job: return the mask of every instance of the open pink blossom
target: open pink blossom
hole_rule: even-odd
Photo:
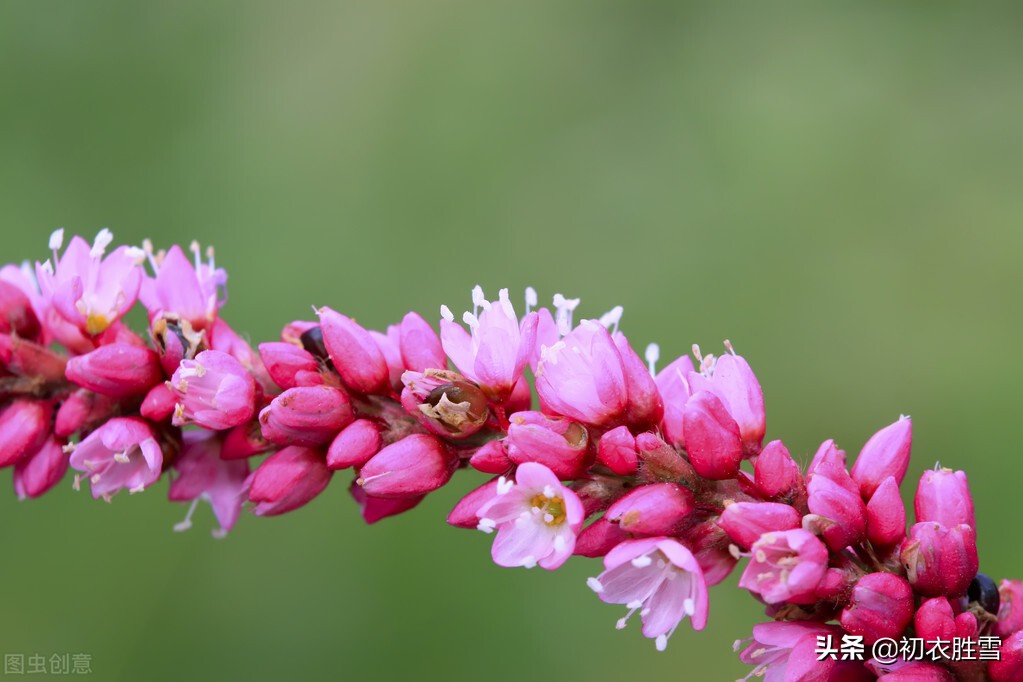
[[[178,426],[192,421],[208,429],[222,430],[237,426],[251,419],[254,413],[256,385],[253,377],[238,360],[227,353],[215,350],[200,352],[193,360],[183,359],[170,381],[169,386],[179,401],[174,413],[173,423]]]
[[[815,536],[803,528],[765,533],[752,545],[750,562],[739,582],[739,586],[760,595],[767,603],[771,604],[798,599],[812,593],[824,576],[829,558],[827,547]]]
[[[624,628],[629,617],[639,609],[642,621],[644,636],[655,639],[657,650],[664,651],[668,639],[681,622],[688,616],[694,629],[703,630],[707,621],[709,600],[706,582],[698,562],[689,549],[675,540],[663,536],[623,541],[604,557],[605,571],[596,578],[590,578],[587,583],[605,603],[626,604],[630,612],[617,623],[618,630]]]
[[[204,329],[216,319],[218,309],[225,303],[227,274],[215,265],[212,246],[207,251],[207,262],[202,262],[199,244],[193,241],[191,247],[194,257],[194,263],[187,258],[179,246],[174,245],[164,254],[153,255],[151,246],[147,241],[144,247],[156,277],[145,277],[141,286],[139,297],[152,319],[160,315],[170,315],[189,322],[194,330]]]
[[[223,440],[221,434],[209,431],[188,431],[183,434],[182,450],[172,464],[177,475],[170,484],[168,496],[171,501],[192,502],[185,519],[174,527],[177,532],[191,528],[191,519],[199,500],[209,502],[221,528],[212,530],[214,537],[223,537],[236,523],[246,498],[244,486],[249,473],[248,460],[223,460],[220,455]]]
[[[768,622],[754,625],[752,639],[735,641],[736,651],[746,642],[750,643],[740,654],[740,659],[745,663],[756,666],[741,682],[754,678],[762,678],[767,682],[827,682],[836,662],[829,657],[818,661],[817,646],[818,637],[838,637],[838,628],[813,622]]]
[[[76,470],[85,473],[90,483],[92,495],[95,499],[103,498],[108,500],[121,489],[128,489],[130,493],[138,493],[159,479],[162,470],[163,454],[150,426],[142,419],[130,417],[112,418],[75,446],[70,457],[70,466]],[[81,478],[76,477],[76,489]]]
[[[585,515],[582,503],[574,492],[562,484],[550,469],[539,463],[525,462],[516,469],[514,482],[502,477],[496,488],[496,496],[481,506],[477,512],[479,519],[478,529],[490,534],[496,527],[497,533],[492,549],[493,560],[500,566],[530,568],[538,564],[543,568],[551,570],[558,568],[571,556]]]

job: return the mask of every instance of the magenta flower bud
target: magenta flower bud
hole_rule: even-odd
[[[114,399],[94,393],[85,389],[78,389],[73,392],[61,403],[54,420],[54,434],[57,438],[65,440],[75,433],[105,421],[115,414],[118,408],[118,404]]]
[[[240,515],[244,501],[249,472],[248,462],[243,460],[226,460],[221,457],[222,438],[220,433],[208,431],[186,431],[183,435],[182,449],[172,464],[176,475],[169,486],[168,500],[179,502],[193,502],[184,520],[175,526],[175,531],[184,531],[191,527],[191,518],[199,499],[209,502],[220,527],[212,531],[213,537],[222,537],[232,529]]]
[[[607,520],[618,523],[623,531],[648,535],[670,535],[677,531],[695,510],[695,500],[693,494],[687,489],[672,483],[656,483],[642,486],[633,490],[610,506],[605,516]]]
[[[154,422],[161,422],[171,418],[176,407],[177,397],[164,381],[152,387],[146,395],[139,409],[142,416]]]
[[[992,682],[1020,682],[1023,678],[1023,630],[1010,636],[1003,641],[998,652],[998,659],[988,662],[988,676]]]
[[[499,479],[495,478],[473,490],[459,500],[447,517],[447,523],[460,528],[471,529],[476,529],[479,522],[478,510],[497,495]]]
[[[857,491],[853,492],[818,471],[809,480],[807,487],[808,493],[808,506],[814,518],[807,516],[807,522],[813,523],[822,535],[829,548],[839,552],[847,546],[859,542],[864,536],[866,528],[866,508]]]
[[[388,380],[390,389],[396,392],[402,389],[401,377],[406,370],[399,346],[400,341],[399,337],[400,331],[396,325],[389,325],[386,334],[373,330],[368,332],[382,355],[388,368]]]
[[[913,618],[916,635],[926,641],[934,641],[940,639],[950,642],[956,635],[955,615],[952,607],[947,598],[943,597],[935,597],[923,601],[917,610]]]
[[[93,497],[108,499],[122,489],[128,489],[130,493],[138,493],[158,480],[162,472],[163,454],[151,428],[144,420],[132,417],[117,417],[108,421],[75,446],[70,457],[70,467],[87,475]],[[76,490],[80,479],[76,477]]]
[[[616,333],[612,337],[619,352],[623,374],[626,384],[628,398],[626,412],[629,423],[639,428],[647,428],[655,426],[661,421],[664,413],[664,405],[656,384],[648,366],[633,350],[624,334]]]
[[[347,394],[343,390],[326,386],[290,388],[277,397],[259,413],[259,419],[264,438],[279,445],[296,445],[312,447],[327,443],[341,430],[354,421],[354,412]]]
[[[256,419],[245,424],[233,428],[227,431],[220,453],[221,458],[226,460],[237,459],[243,459],[272,450],[274,446],[263,437],[260,426]]]
[[[727,533],[730,539],[742,548],[749,548],[765,533],[795,529],[800,527],[802,517],[797,510],[787,504],[764,502],[740,502],[727,505],[717,522],[720,527]]]
[[[884,549],[893,547],[905,537],[906,523],[906,514],[904,504],[900,494],[897,479],[893,476],[889,476],[875,489],[866,507],[866,531],[868,540],[876,547]]]
[[[689,377],[689,383],[694,395],[702,391],[709,391],[718,397],[725,406],[729,415],[738,426],[742,441],[750,451],[759,451],[766,429],[766,421],[762,389],[755,375],[743,357],[730,352],[716,359],[709,376],[693,372]],[[725,343],[731,351],[730,344]]]
[[[729,413],[723,402],[714,394],[707,390],[694,394],[685,407],[685,447],[694,468],[702,477],[714,480],[722,480],[736,478],[743,456],[743,447],[738,426]]]
[[[684,445],[684,416],[685,406],[691,395],[690,388],[687,377],[695,370],[689,355],[684,355],[672,362],[659,372],[655,378],[655,382],[664,404],[664,413],[661,423],[661,429],[667,442],[677,446]]]
[[[349,488],[349,493],[359,506],[364,522],[368,524],[373,524],[383,519],[400,514],[418,506],[426,496],[416,496],[400,498],[382,498],[369,495],[358,485],[354,481]]]
[[[413,311],[404,316],[399,327],[399,344],[401,355],[405,368],[418,372],[424,372],[428,369],[446,369],[447,365],[445,356],[440,339],[431,326],[418,314]]]
[[[829,559],[827,547],[815,536],[802,528],[765,534],[752,545],[750,561],[739,582],[739,586],[761,596],[764,601],[770,604],[786,601],[803,600],[810,594],[810,602],[815,599],[812,594],[825,575]]]
[[[976,639],[979,634],[979,627],[976,614],[966,611],[957,615],[955,619],[955,636],[961,639]]]
[[[0,279],[0,333],[9,334],[13,333],[20,337],[28,339],[35,339],[41,332],[40,323],[32,307],[31,302],[24,292],[14,284]]]
[[[324,343],[335,368],[347,386],[356,392],[370,394],[387,394],[390,389],[390,371],[384,356],[368,331],[349,318],[329,308],[325,307],[318,310]]]
[[[849,588],[849,576],[844,570],[837,568],[829,568],[820,582],[814,591],[814,597],[819,600],[828,600],[836,603],[842,600],[844,594]]]
[[[850,634],[863,636],[865,644],[871,645],[880,638],[898,639],[913,618],[915,605],[913,591],[906,579],[889,573],[878,572],[865,575],[853,587],[849,603],[843,610],[839,619],[842,626]]]
[[[757,490],[766,497],[773,499],[790,499],[796,496],[804,486],[804,481],[798,465],[791,456],[788,450],[779,439],[768,443],[756,459],[754,466],[754,480]]]
[[[568,419],[547,416],[539,412],[519,412],[511,416],[507,437],[505,441],[509,459],[516,464],[532,461],[545,465],[561,479],[571,479],[581,474],[585,467],[588,450],[588,437],[586,429],[581,425]]]
[[[0,468],[15,464],[34,453],[41,447],[50,432],[53,410],[50,403],[38,400],[19,398],[12,401],[0,411]]]
[[[157,355],[150,349],[122,343],[115,343],[98,348],[90,353],[71,358],[67,363],[66,373],[68,379],[82,387],[100,394],[119,399],[145,394],[153,386],[162,380],[164,375]]]
[[[257,516],[270,516],[282,514],[298,508],[308,503],[325,489],[333,473],[327,466],[320,450],[300,446],[290,446],[279,450],[263,461],[250,477],[248,499],[255,504],[253,511]]]
[[[372,421],[365,419],[358,419],[342,429],[334,439],[328,449],[326,459],[328,467],[335,470],[351,467],[362,467],[374,455],[380,450],[382,441],[379,429]]]
[[[244,423],[251,419],[255,410],[256,385],[254,378],[236,358],[222,351],[209,350],[199,353],[193,360],[183,359],[171,378],[169,386],[179,401],[173,417],[173,424],[178,425],[193,422],[207,429],[224,430]]]
[[[602,517],[583,529],[577,538],[574,553],[576,555],[595,558],[604,556],[620,543],[633,537],[631,534],[622,529],[618,523],[614,523]]]
[[[934,470],[928,470],[923,473],[917,488],[914,504],[917,522],[932,521],[947,527],[963,524],[976,528],[973,502],[965,472],[942,468]]]
[[[383,448],[361,469],[357,482],[369,495],[388,498],[407,497],[427,494],[443,486],[450,478],[458,462],[458,458],[452,455],[437,437],[425,434],[413,434]]]
[[[948,528],[934,522],[922,522],[914,525],[901,549],[901,560],[907,572],[907,576],[916,591],[926,596],[943,596],[956,597],[965,594],[978,569],[978,559],[974,532],[972,527],[964,524]]]
[[[623,425],[615,428],[603,434],[598,442],[598,448],[597,461],[607,467],[613,472],[621,476],[629,476],[636,472],[638,465],[638,457],[635,439],[627,427]]]
[[[413,416],[430,432],[443,437],[454,438],[465,438],[478,432],[485,424],[490,415],[488,399],[481,387],[457,373],[444,370],[431,369],[424,373],[406,371],[401,376],[401,382],[406,385],[399,398],[406,411]]]
[[[1003,638],[1023,629],[1023,580],[1003,580],[999,588],[1000,604],[997,615],[998,619],[995,628],[995,634]]]
[[[14,466],[13,481],[16,494],[20,500],[39,497],[53,487],[64,477],[69,465],[69,457],[63,452],[62,443],[51,436],[45,440],[43,444],[36,452],[21,460]]]
[[[874,434],[863,447],[851,470],[852,477],[859,485],[863,499],[869,499],[885,479],[890,476],[894,477],[897,485],[901,485],[909,464],[912,444],[912,423],[910,417],[901,417],[899,420]]]
[[[833,471],[839,468],[845,469],[846,456],[844,451],[837,448],[833,439],[828,439],[821,444],[807,467],[807,476],[814,474],[819,466],[826,465],[829,471]]]
[[[537,392],[545,409],[584,423],[598,425],[610,425],[622,416],[628,404],[628,395],[619,352],[607,330],[597,321],[585,320],[566,336],[552,346],[542,348],[536,379]]]
[[[483,445],[473,454],[469,461],[470,466],[479,471],[490,474],[504,474],[512,467],[512,463],[508,456],[507,450],[503,440],[494,440]]]
[[[0,334],[0,370],[5,369],[9,373],[41,380],[44,384],[59,386],[65,383],[66,358],[48,348],[24,339],[6,334]]]
[[[306,350],[290,343],[276,342],[259,344],[259,353],[264,365],[272,380],[283,389],[287,389],[302,386],[310,386],[319,385],[323,383],[319,364],[314,356]]]

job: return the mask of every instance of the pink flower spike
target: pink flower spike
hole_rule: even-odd
[[[863,498],[868,500],[887,477],[891,476],[895,478],[897,485],[901,485],[909,464],[912,444],[912,421],[908,416],[902,418],[874,434],[863,447],[851,470],[852,477],[859,485]]]
[[[71,358],[67,363],[66,374],[68,379],[82,387],[107,396],[118,399],[142,395],[163,379],[164,375],[157,354],[148,348],[122,343],[111,343],[86,354]]]
[[[738,426],[744,444],[748,450],[759,451],[766,429],[766,422],[762,389],[747,361],[741,356],[735,354],[727,340],[726,345],[730,352],[716,359],[702,373],[694,373],[689,376],[689,382],[694,394],[704,390],[714,394],[723,402],[732,418]]]
[[[839,619],[842,626],[850,634],[862,636],[868,646],[883,638],[898,639],[913,619],[915,604],[913,590],[906,579],[890,573],[878,572],[864,575],[853,588],[849,603],[843,610]]]
[[[45,440],[42,446],[35,452],[17,463],[14,468],[13,481],[15,492],[19,500],[39,497],[53,487],[64,477],[69,465],[69,458],[64,452],[61,443],[51,436]]]
[[[969,489],[966,474],[962,471],[955,471],[945,468],[924,471],[918,485],[914,502],[916,522],[931,521],[950,527],[960,524],[966,524],[976,529],[973,499]]]
[[[655,483],[642,486],[631,491],[613,504],[607,511],[604,518],[619,525],[626,532],[648,535],[666,535],[675,533],[696,509],[694,496],[689,490],[672,483]]]
[[[906,513],[904,504],[900,494],[898,484],[894,476],[888,476],[875,490],[866,507],[867,537],[874,546],[880,548],[892,548],[905,537],[906,527]]]
[[[766,603],[773,604],[791,600],[813,592],[824,576],[829,559],[828,550],[817,537],[802,528],[784,531],[766,533],[752,546],[750,562],[739,581],[739,586],[761,596]]]
[[[581,474],[585,467],[588,450],[588,434],[583,426],[568,419],[547,416],[539,412],[519,412],[511,416],[507,437],[505,441],[509,459],[514,463],[537,462],[545,466],[561,479],[571,479]]]
[[[399,327],[399,347],[405,368],[417,372],[424,372],[428,369],[446,369],[447,365],[444,351],[439,337],[430,325],[418,314],[410,311],[402,320]]]
[[[36,452],[44,443],[50,431],[51,419],[53,411],[51,404],[40,400],[16,398],[0,410],[0,467],[6,467],[17,463]]]
[[[714,394],[708,391],[701,391],[691,398],[685,407],[685,446],[694,469],[703,477],[713,480],[724,480],[734,478],[737,474],[744,454],[738,426],[732,418],[721,400]]]
[[[191,527],[191,518],[199,501],[204,500],[210,504],[220,527],[212,531],[213,537],[224,537],[235,525],[246,497],[245,486],[250,471],[247,460],[223,460],[220,455],[223,440],[221,434],[208,431],[187,431],[182,434],[183,442],[181,451],[172,464],[177,475],[171,482],[167,497],[173,502],[193,502],[184,520],[175,526],[175,531],[183,531]]]
[[[328,467],[334,470],[343,469],[350,467],[361,467],[373,457],[380,449],[382,441],[379,429],[372,421],[365,419],[357,419],[340,431],[333,441],[328,449],[326,459]]]
[[[657,651],[665,650],[667,641],[681,622],[688,616],[694,630],[702,630],[706,626],[709,604],[707,588],[701,568],[690,550],[675,540],[662,537],[626,540],[610,551],[604,559],[605,570],[596,578],[590,578],[588,584],[605,603],[625,604],[630,612],[616,623],[618,629],[624,628],[629,617],[639,609],[643,624],[643,636],[655,639]]]
[[[139,266],[145,258],[142,249],[121,246],[104,258],[105,251],[114,237],[105,227],[98,234],[92,247],[79,237],[74,237],[63,255],[59,257],[54,249],[54,263],[36,264],[36,273],[41,292],[59,314],[89,336],[97,336],[123,316],[136,301],[142,281],[142,272]]]
[[[320,374],[320,367],[315,357],[304,349],[289,343],[278,342],[260,343],[259,348],[260,357],[270,376],[277,385],[284,389],[293,388],[299,386],[310,386],[322,384],[323,380]]]
[[[344,428],[354,421],[354,412],[346,391],[328,386],[312,386],[289,389],[277,397],[259,413],[259,420],[263,435],[268,440],[279,445],[296,445],[312,447],[328,443]]]
[[[227,353],[215,350],[200,352],[193,360],[182,360],[169,385],[179,401],[175,411],[173,422],[177,425],[193,422],[207,429],[222,430],[242,424],[252,418],[255,408],[256,383],[253,377],[237,359]]]
[[[500,566],[530,568],[538,564],[543,568],[553,570],[561,566],[573,553],[576,539],[585,516],[582,503],[574,492],[562,484],[549,468],[534,462],[526,462],[516,469],[514,482],[502,477],[495,488],[496,495],[478,509],[479,529],[488,533],[498,530],[492,549],[493,560]]]
[[[128,489],[130,493],[138,493],[159,479],[163,464],[163,454],[149,425],[142,419],[131,417],[117,417],[108,421],[75,446],[70,457],[70,466],[76,470],[85,473],[91,485],[91,491],[94,498],[108,500],[121,489]],[[76,489],[80,478],[76,477]]]
[[[629,423],[640,429],[654,427],[661,421],[664,414],[664,405],[655,381],[648,366],[633,350],[624,334],[616,333],[611,335],[619,353],[628,396],[627,415]]]
[[[584,320],[570,333],[552,346],[543,348],[536,378],[536,388],[545,409],[587,424],[609,426],[622,416],[627,406],[628,396],[619,352],[607,330],[598,321]]]
[[[784,499],[789,500],[795,497],[804,486],[803,478],[798,465],[791,456],[781,440],[770,441],[763,449],[754,464],[754,481],[757,488],[764,496],[777,500]]]
[[[756,677],[762,677],[769,682],[826,682],[833,679],[845,679],[830,677],[837,662],[829,658],[819,661],[816,651],[818,636],[839,637],[838,628],[816,623],[798,621],[794,622],[775,622],[761,623],[754,626],[751,644],[740,653],[740,661],[757,667],[740,682]],[[736,651],[743,643],[743,639],[735,642]]]
[[[397,515],[416,507],[421,503],[425,496],[416,496],[400,498],[384,498],[376,497],[366,494],[365,490],[353,481],[349,489],[349,493],[359,506],[364,521],[368,524],[373,524],[385,518]]]
[[[601,436],[598,442],[598,449],[597,460],[616,474],[623,476],[628,476],[633,474],[637,471],[638,459],[636,440],[627,427],[623,425],[606,432]]]
[[[148,241],[144,245],[156,277],[146,277],[142,284],[139,297],[152,319],[164,315],[188,321],[194,330],[206,329],[216,318],[218,310],[226,301],[226,289],[227,273],[222,269],[216,268],[212,248],[207,250],[208,259],[206,263],[201,262],[200,247],[196,242],[192,244],[194,264],[185,255],[179,246],[174,245],[165,254],[153,255],[151,246]]]
[[[367,494],[378,497],[396,498],[424,495],[441,487],[449,480],[458,462],[458,458],[451,454],[440,440],[434,436],[425,434],[413,434],[386,446],[370,459],[360,471],[356,482],[364,488]]]
[[[273,516],[292,511],[307,504],[324,490],[334,473],[326,465],[321,451],[300,446],[290,446],[279,450],[263,461],[247,481],[248,499],[255,504],[252,512],[258,516]]]
[[[324,343],[336,370],[340,375],[345,384],[355,392],[369,394],[387,394],[390,390],[390,370],[385,357],[368,331],[349,318],[329,308],[325,307],[318,310]]]
[[[761,502],[740,502],[727,505],[717,523],[728,535],[730,539],[742,548],[749,548],[766,532],[789,530],[800,527],[801,519],[799,512],[791,506],[779,503]]]
[[[664,404],[664,413],[661,424],[661,428],[667,441],[674,445],[681,446],[684,442],[684,416],[685,406],[692,394],[687,377],[695,370],[689,355],[684,355],[669,364],[656,375],[655,382]]]

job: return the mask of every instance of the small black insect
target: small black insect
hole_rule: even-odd
[[[997,615],[1000,605],[1000,595],[997,586],[993,580],[985,574],[978,572],[969,586],[967,594],[969,601],[977,603],[990,614]]]

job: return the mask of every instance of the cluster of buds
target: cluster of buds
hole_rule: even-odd
[[[106,253],[113,237],[104,229],[92,243],[75,236],[64,251],[62,230],[50,237],[51,261],[0,268],[0,466],[13,466],[15,491],[20,498],[39,497],[75,469],[74,485],[108,501],[123,488],[137,494],[168,475],[170,500],[191,504],[178,530],[187,529],[199,500],[210,502],[221,537],[233,527],[247,503],[258,517],[292,512],[322,493],[338,470],[351,469],[349,491],[367,524],[408,511],[462,470],[477,470],[487,479],[454,506],[447,523],[493,535],[492,556],[498,566],[556,569],[574,555],[602,559],[604,570],[587,583],[601,601],[626,607],[619,629],[638,611],[643,634],[661,651],[683,620],[702,630],[709,617],[709,591],[746,560],[738,585],[764,603],[767,621],[755,626],[739,657],[768,680],[1023,680],[1023,581],[996,583],[979,571],[973,502],[964,472],[937,467],[924,473],[916,489],[911,527],[900,490],[911,457],[912,421],[905,416],[870,437],[851,467],[834,441],[825,441],[804,470],[780,440],[767,441],[763,391],[748,362],[727,343],[720,358],[694,350],[657,371],[660,350],[652,343],[641,358],[618,329],[621,307],[595,319],[572,321],[580,300],[555,295],[552,308],[538,308],[536,292],[528,288],[521,317],[504,289],[492,302],[478,286],[461,320],[442,305],[439,332],[415,312],[380,333],[326,306],[315,310],[316,319],[288,323],[279,340],[250,347],[221,317],[227,275],[193,243],[191,260],[180,248],[122,247]],[[1000,638],[997,660],[837,658],[819,655],[818,642],[824,636],[854,637],[865,645],[914,636],[928,642]],[[121,320],[138,301],[148,314],[148,334],[135,334]]]

